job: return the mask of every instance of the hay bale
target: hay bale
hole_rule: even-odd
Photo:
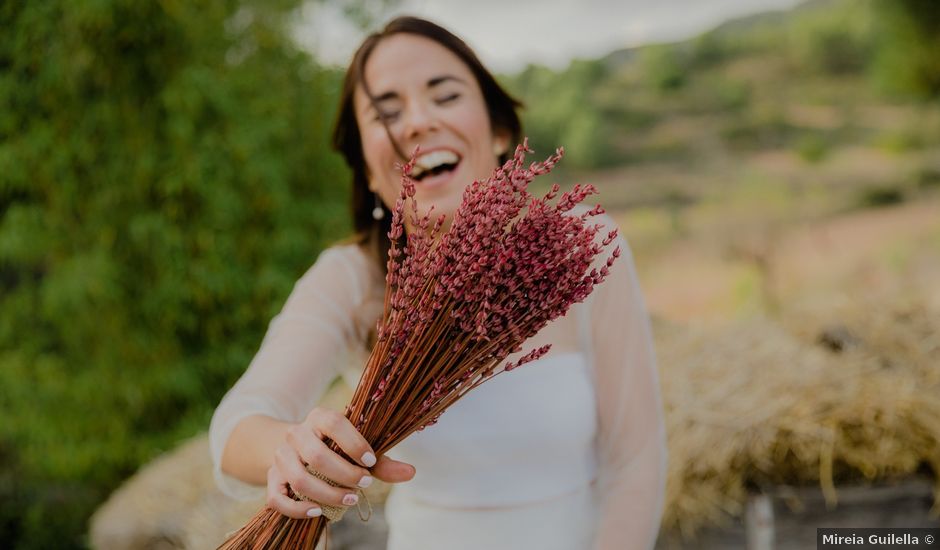
[[[216,546],[206,543],[195,546],[188,543],[187,529],[194,510],[211,513],[211,521],[207,521],[205,528],[217,532],[216,539],[221,541],[226,532],[252,516],[260,507],[261,502],[238,502],[226,497],[218,491],[213,481],[207,436],[201,435],[183,443],[177,449],[154,460],[113,493],[105,504],[100,507],[91,518],[90,539],[92,547],[106,550],[184,548],[207,548]]]
[[[721,525],[743,513],[747,480],[753,468],[771,470],[776,452],[774,445],[780,435],[776,422],[790,410],[799,410],[798,396],[804,393],[809,383],[806,374],[825,370],[825,358],[819,353],[813,353],[768,321],[755,321],[743,325],[720,328],[688,327],[656,331],[670,456],[666,496],[665,529],[677,529],[689,536],[703,525]]]
[[[200,434],[154,460],[127,481],[95,512],[90,523],[90,541],[93,548],[105,550],[132,550],[207,549],[216,548],[230,533],[244,525],[264,504],[263,499],[255,501],[236,501],[220,492],[214,482],[207,434]],[[387,485],[377,481],[365,492],[376,511],[368,523],[362,524],[356,516],[353,521],[345,520],[331,527],[330,549],[347,550],[383,547],[386,530],[382,506],[389,489]],[[325,397],[322,404],[342,411],[352,390],[338,382]]]
[[[748,490],[762,486],[818,484],[830,505],[838,502],[837,485],[904,478],[932,470],[935,481],[940,470],[940,405],[934,397],[940,393],[940,313],[920,304],[862,304],[846,302],[813,309],[793,309],[782,323],[760,318],[722,326],[679,326],[655,323],[670,454],[663,528],[690,538],[702,527],[727,525],[743,514]],[[111,496],[92,518],[91,541],[94,548],[214,548],[227,534],[244,523],[262,504],[231,501],[214,488],[207,439],[201,435],[148,465]],[[379,515],[364,528],[358,521],[338,524],[331,548],[370,548],[385,536],[380,507],[388,488],[377,483],[369,491],[370,500],[379,505]],[[853,337],[853,346],[840,346],[836,354],[820,344],[820,335],[834,325]],[[337,384],[325,401],[340,410],[348,400],[349,388]],[[343,526],[355,534],[344,547]]]
[[[690,538],[701,526],[725,525],[742,514],[748,488],[781,484],[819,484],[831,505],[838,502],[836,485],[907,477],[926,470],[940,471],[940,406],[935,397],[940,391],[940,315],[923,307],[856,306],[852,311],[827,310],[833,314],[790,317],[791,332],[769,319],[754,319],[718,328],[657,326],[657,339],[670,452],[664,529],[675,529]],[[858,344],[833,354],[817,344],[821,332],[836,321],[857,337]]]

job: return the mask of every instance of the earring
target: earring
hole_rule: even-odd
[[[382,206],[379,198],[377,194],[374,194],[375,200],[375,206],[372,212],[372,216],[376,221],[384,219],[385,214],[384,210]]]
[[[493,151],[494,155],[498,157],[506,153],[508,148],[498,143],[494,143],[493,147]]]

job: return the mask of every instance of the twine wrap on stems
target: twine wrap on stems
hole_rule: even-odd
[[[330,523],[334,523],[342,519],[349,507],[347,506],[338,506],[316,502],[302,494],[292,490],[295,496],[301,500],[309,502],[313,502],[320,506],[323,516],[328,519]],[[356,493],[359,498],[356,505],[360,520],[367,521],[371,518],[372,512],[372,508],[371,503],[362,489],[355,488]],[[319,479],[334,487],[347,488],[352,489],[341,484],[329,478],[320,472],[309,467],[306,469],[310,474]],[[368,507],[368,514],[363,514],[361,504],[364,500]]]

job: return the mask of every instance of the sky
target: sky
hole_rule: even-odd
[[[765,11],[787,9],[799,4],[800,0],[404,0],[382,20],[404,13],[424,17],[441,24],[465,40],[492,71],[508,73],[517,72],[531,62],[561,69],[575,58],[596,58],[618,49],[652,43],[676,41],[695,36],[729,19]],[[294,33],[297,41],[325,63],[342,66],[348,63],[363,34],[343,18],[335,3],[310,1],[302,11]]]

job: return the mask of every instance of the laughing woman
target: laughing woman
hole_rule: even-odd
[[[268,506],[299,519],[321,515],[320,505],[354,505],[357,487],[366,487],[375,478],[395,484],[386,506],[390,550],[651,549],[657,536],[663,498],[666,454],[661,403],[648,317],[629,253],[613,266],[607,279],[588,298],[526,342],[526,350],[550,342],[553,352],[531,365],[493,379],[451,407],[436,424],[409,437],[386,456],[375,456],[363,437],[341,413],[315,406],[329,385],[342,371],[340,358],[370,349],[381,308],[391,213],[401,187],[397,165],[418,145],[416,197],[420,205],[453,217],[466,185],[489,176],[520,139],[519,105],[499,85],[464,42],[441,27],[422,19],[403,17],[363,41],[346,74],[333,143],[351,167],[355,241],[327,248],[296,285],[245,374],[222,400],[211,421],[210,440],[218,484],[235,498],[266,492]],[[355,463],[329,450],[323,439],[333,439]],[[333,487],[306,472],[309,466],[343,486]],[[297,502],[288,496],[288,486],[310,500]],[[611,246],[630,250],[620,236]],[[613,220],[603,215],[599,219],[613,229]]]

